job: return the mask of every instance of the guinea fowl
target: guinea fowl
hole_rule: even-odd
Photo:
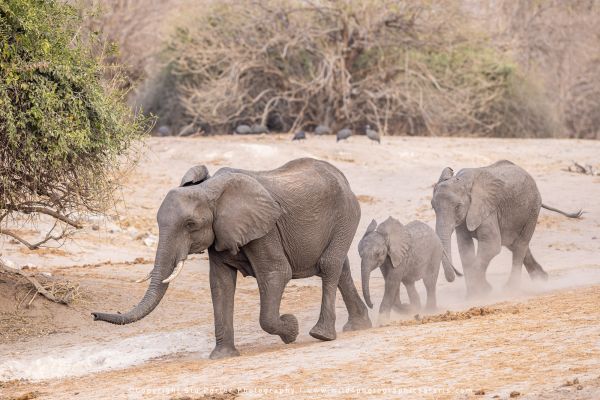
[[[316,135],[326,135],[331,133],[331,129],[326,125],[319,125],[315,128],[314,133]]]
[[[371,129],[370,125],[366,125],[365,129],[367,137],[371,140],[380,143],[380,136],[378,131]]]
[[[251,128],[250,126],[246,125],[238,125],[235,130],[235,133],[238,134],[248,134],[252,133]]]
[[[306,139],[306,136],[305,131],[301,130],[297,132],[293,135],[292,141],[298,140],[302,140]]]
[[[254,134],[269,133],[268,128],[263,125],[257,124],[253,124],[250,129],[252,134]]]
[[[351,135],[352,137],[352,130],[348,128],[344,128],[339,131],[338,132],[336,136],[336,142],[340,142],[339,141],[348,139]]]
[[[167,136],[171,136],[171,134],[172,132],[170,127],[166,125],[162,125],[157,129],[158,136],[164,137]]]

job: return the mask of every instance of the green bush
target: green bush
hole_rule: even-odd
[[[123,101],[124,94],[115,88],[115,82],[102,82],[103,66],[100,60],[92,55],[91,49],[96,40],[93,35],[83,35],[79,29],[81,21],[74,7],[57,0],[3,0],[0,4],[0,221],[12,212],[41,213],[49,214],[71,225],[77,224],[68,217],[70,213],[80,210],[94,211],[103,209],[114,184],[111,173],[118,164],[118,158],[144,131],[145,119],[132,114]]]

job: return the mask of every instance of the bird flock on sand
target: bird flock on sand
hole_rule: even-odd
[[[248,125],[242,124],[235,127],[234,134],[241,135],[251,135],[256,134],[269,133],[269,130],[266,126],[259,124]],[[201,128],[194,123],[192,123],[182,128],[176,136],[191,136],[201,132]],[[372,141],[380,144],[381,140],[379,132],[367,124],[364,129],[365,135]],[[336,142],[344,141],[353,136],[353,130],[347,127],[339,130],[336,134]],[[328,135],[332,133],[331,127],[322,124],[315,127],[312,133],[317,136]],[[166,125],[161,125],[157,130],[158,136],[171,136],[173,133],[170,127]],[[307,139],[307,132],[304,130],[298,130],[293,136],[292,141],[298,141]]]
[[[365,125],[365,133],[367,137],[371,140],[380,144],[381,142],[380,135],[378,131],[374,129],[369,125]],[[340,142],[349,138],[353,135],[353,131],[349,128],[343,128],[336,133],[336,142]],[[325,125],[319,125],[314,129],[313,134],[318,136],[322,135],[326,135],[331,133],[331,129]],[[307,132],[303,130],[298,130],[293,136],[292,141],[303,140],[307,138]]]

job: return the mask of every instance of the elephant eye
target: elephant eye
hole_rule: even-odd
[[[193,221],[187,221],[185,225],[186,229],[191,230],[195,230],[197,227],[196,223]]]

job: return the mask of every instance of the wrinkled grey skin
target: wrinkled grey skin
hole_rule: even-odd
[[[529,243],[534,232],[541,206],[571,218],[578,218],[582,212],[569,214],[542,204],[541,196],[534,180],[526,171],[509,161],[503,160],[486,167],[462,169],[454,176],[452,168],[445,168],[434,188],[432,204],[436,214],[436,231],[448,256],[443,262],[451,262],[451,251],[450,240],[452,233],[456,231],[457,241],[469,296],[480,295],[488,292],[492,289],[485,276],[489,262],[501,251],[501,246],[505,246],[512,251],[512,268],[508,286],[519,286],[521,275],[521,269],[523,264],[532,279],[547,280],[547,274],[531,254]],[[479,242],[475,251],[473,239]]]
[[[402,225],[398,220],[390,217],[378,226],[374,219],[359,243],[358,248],[361,259],[362,285],[364,298],[369,308],[373,306],[370,298],[369,283],[370,275],[373,270],[379,267],[385,280],[385,289],[384,296],[379,309],[380,321],[386,321],[389,317],[392,307],[396,311],[417,310],[421,308],[420,298],[414,286],[415,282],[422,279],[427,290],[427,301],[426,308],[431,311],[436,309],[436,284],[443,255],[443,250],[439,239],[433,229],[419,221],[413,221],[406,225]],[[401,304],[399,293],[401,281],[406,287],[411,305],[408,309]],[[446,279],[450,282],[454,281],[456,272],[450,263],[445,263],[444,271]]]
[[[347,255],[360,218],[360,206],[344,175],[329,163],[307,158],[292,161],[275,170],[257,172],[227,168],[219,169],[212,178],[204,166],[198,166],[188,171],[180,186],[167,194],[158,212],[159,240],[150,286],[141,302],[130,311],[123,314],[94,313],[94,318],[116,324],[132,323],[148,315],[159,303],[169,285],[163,281],[173,273],[176,265],[191,253],[200,253],[208,248],[210,267],[209,277],[214,311],[216,346],[210,355],[212,359],[240,355],[234,345],[233,312],[237,272],[256,277],[260,295],[260,325],[268,333],[279,335],[285,343],[293,342],[298,334],[298,321],[292,314],[280,315],[280,304],[284,288],[290,279],[304,278],[316,275],[322,278],[323,295],[319,320],[309,333],[314,337],[323,340],[335,340],[335,306],[336,288],[339,288],[349,313],[349,320],[343,330],[354,330],[371,327],[366,307],[359,297],[351,276]]]

